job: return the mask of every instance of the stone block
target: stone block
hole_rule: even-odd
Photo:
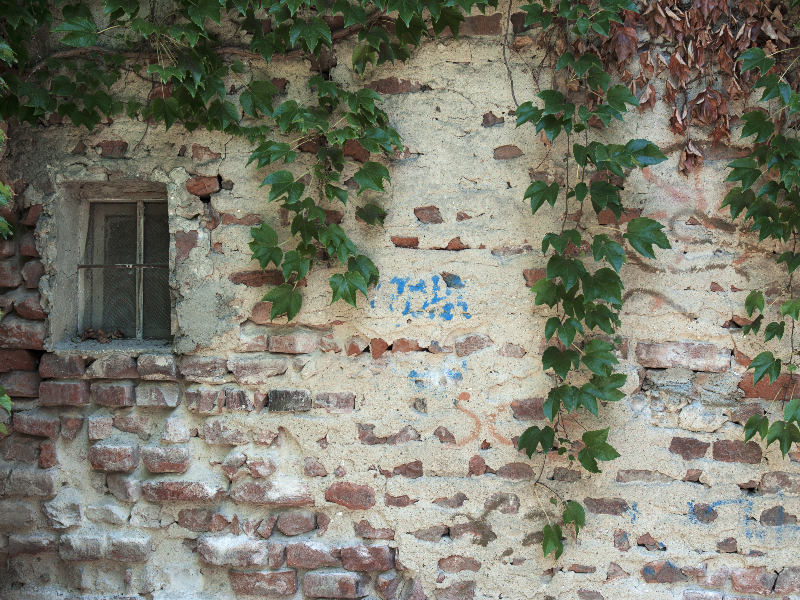
[[[23,534],[11,534],[8,538],[8,556],[13,557],[22,554],[45,554],[56,553],[58,550],[58,542],[55,536],[43,533]]]
[[[269,393],[268,410],[271,412],[296,412],[307,411],[311,409],[312,401],[311,393],[308,390],[298,389],[292,390],[271,390]]]
[[[36,512],[33,505],[27,503],[15,501],[0,501],[0,530],[5,531],[15,531],[32,527],[36,525]]]
[[[137,370],[141,379],[148,380],[156,380],[177,381],[178,377],[178,371],[177,360],[175,356],[171,354],[143,354],[138,357],[137,364]]]
[[[147,535],[125,532],[120,533],[115,533],[107,535],[105,557],[109,560],[125,563],[139,563],[146,562],[150,557],[152,553],[151,543],[151,537]]]
[[[101,533],[91,534],[76,534],[61,535],[58,548],[59,556],[62,560],[73,561],[77,561],[98,560],[104,557],[106,549],[106,539],[105,535]]]
[[[200,383],[223,383],[227,381],[228,369],[226,359],[221,357],[184,356],[181,360],[179,369],[184,378],[190,381]]]

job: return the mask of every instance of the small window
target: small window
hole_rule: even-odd
[[[167,203],[162,200],[139,200],[135,201],[93,201],[88,204],[88,224],[80,267],[83,277],[83,316],[81,329],[103,330],[107,336],[119,331],[128,339],[166,339],[170,337],[171,309],[169,289],[169,239]]]

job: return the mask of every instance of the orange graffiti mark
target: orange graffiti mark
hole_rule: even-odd
[[[475,428],[469,436],[460,441],[458,441],[456,445],[460,447],[465,445],[478,439],[481,429],[481,420],[472,412],[468,410],[461,405],[461,401],[456,402],[456,408],[472,418],[475,424]]]
[[[507,446],[513,446],[514,442],[510,439],[500,434],[497,430],[495,420],[500,413],[511,406],[512,402],[507,402],[500,405],[495,412],[488,414],[486,420],[488,429],[491,435],[500,443]]]

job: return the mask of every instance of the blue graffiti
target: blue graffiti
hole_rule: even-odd
[[[434,319],[438,317],[445,321],[451,321],[455,318],[471,319],[468,304],[461,291],[456,291],[467,287],[457,275],[445,274],[444,281],[446,286],[443,290],[441,284],[442,278],[438,275],[431,276],[430,292],[427,279],[422,278],[416,283],[410,283],[412,277],[393,277],[390,281],[396,288],[396,292],[390,293],[382,298],[380,294],[371,300],[370,307],[375,308],[376,302],[380,304],[383,298],[390,312],[399,311],[401,315],[405,317]],[[402,308],[396,305],[400,301]],[[380,291],[380,285],[376,291]]]

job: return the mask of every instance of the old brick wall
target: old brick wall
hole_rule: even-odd
[[[369,197],[388,211],[385,230],[357,222],[354,206],[331,206],[328,219],[342,224],[381,270],[381,283],[357,309],[331,301],[327,279],[338,265],[322,261],[301,284],[305,306],[294,324],[270,323],[262,296],[280,277],[250,261],[249,228],[265,220],[285,236],[285,217],[258,186],[265,174],[245,167],[250,146],[219,134],[160,129],[122,117],[90,134],[52,118],[35,129],[15,127],[1,169],[18,194],[8,216],[17,225],[13,239],[1,243],[0,381],[15,401],[0,448],[0,597],[6,599],[96,598],[217,600],[236,597],[430,599],[510,598],[702,600],[800,597],[800,560],[797,555],[800,456],[743,442],[743,424],[752,413],[778,414],[781,394],[791,394],[792,379],[754,386],[744,367],[760,347],[741,336],[746,290],[764,286],[774,300],[784,276],[771,251],[742,233],[717,210],[725,191],[725,163],[741,150],[707,146],[705,170],[686,179],[676,171],[681,142],[667,131],[668,108],[662,105],[609,135],[648,137],[669,153],[669,162],[633,174],[623,197],[630,211],[663,221],[673,247],[648,263],[629,256],[619,369],[629,375],[625,400],[603,409],[600,420],[622,457],[591,477],[555,454],[528,459],[514,450],[516,435],[543,418],[541,404],[553,380],[540,368],[547,308],[535,307],[528,287],[544,274],[538,240],[561,221],[561,210],[545,208],[534,219],[522,197],[532,173],[561,180],[566,176],[556,148],[550,151],[528,128],[515,129],[508,112],[540,89],[537,47],[503,55],[503,43],[522,31],[515,10],[471,16],[459,41],[446,37],[423,46],[408,63],[371,72],[365,84],[387,95],[385,107],[404,139],[405,151],[387,160],[393,183],[387,195]],[[169,192],[174,345],[140,348],[123,339],[107,345],[56,339],[49,328],[48,313],[75,299],[75,292],[55,285],[61,258],[53,240],[67,237],[56,217],[70,181],[161,181]],[[553,493],[586,503],[587,527],[559,560],[543,559],[539,544],[551,493],[531,484],[538,476]],[[302,100],[313,65],[302,60],[247,65],[260,74],[284,80],[286,94]],[[345,85],[361,85],[346,68],[351,42],[344,43],[331,77]],[[581,415],[567,422],[576,435],[598,422]],[[290,168],[302,174],[311,160],[303,154]],[[150,93],[139,80],[120,93]],[[367,161],[367,152],[349,148],[353,161]]]

